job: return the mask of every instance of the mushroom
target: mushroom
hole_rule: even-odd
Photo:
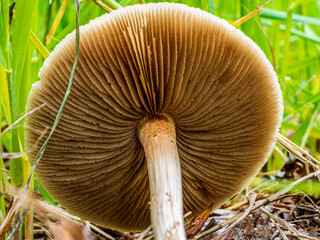
[[[251,40],[224,20],[203,11],[180,4],[160,3],[130,6],[99,17],[80,29],[80,52],[71,92],[60,121],[37,167],[36,174],[42,184],[53,197],[70,212],[99,225],[124,231],[144,230],[151,222],[157,239],[185,239],[183,212],[191,211],[193,217],[210,206],[217,208],[243,189],[257,173],[266,161],[274,146],[282,119],[282,96],[276,75],[262,50]],[[52,126],[66,90],[75,54],[75,36],[71,33],[58,45],[45,62],[39,74],[41,81],[34,84],[29,97],[27,112],[43,103],[47,104],[26,120],[26,147],[29,159],[33,160],[45,138],[40,138],[45,129]],[[34,145],[40,137],[39,144]]]

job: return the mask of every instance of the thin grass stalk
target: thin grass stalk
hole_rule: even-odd
[[[3,109],[3,113],[6,123],[10,125],[12,123],[10,111],[10,102],[8,89],[7,74],[2,66],[2,64],[0,68],[1,80],[1,87],[0,89],[1,93],[1,97],[0,101]]]
[[[21,96],[21,86],[28,77],[23,74],[29,69],[25,69],[25,63],[31,61],[27,58],[28,42],[24,39],[28,39],[31,31],[32,21],[32,16],[34,11],[34,7],[37,3],[38,0],[23,1],[19,0],[21,1],[16,1],[15,7],[15,11],[12,28],[13,41],[12,42],[12,80],[11,91],[13,91],[11,101],[11,113],[12,121],[14,122],[16,118],[20,113],[19,110],[22,106],[19,106],[20,100],[24,95]],[[21,158],[19,159],[10,160],[10,171],[11,181],[13,185],[18,186],[22,186],[23,182],[23,161]],[[11,133],[11,143],[10,152],[16,152],[20,151],[19,140],[19,133],[18,129],[13,129]]]
[[[24,239],[28,240],[32,240],[33,238],[33,210],[31,207],[28,212],[27,212],[25,216],[24,229]],[[22,158],[23,158],[24,176],[24,185],[25,185],[28,179],[29,174],[31,173],[31,166],[25,154]],[[34,179],[34,174],[31,174],[31,178],[28,195],[31,197],[32,193],[34,190],[34,184],[33,177]],[[24,206],[24,210],[25,209],[29,206]]]
[[[49,0],[48,5],[49,5],[47,10],[46,17],[45,30],[43,42],[45,43],[46,39],[46,37],[49,33],[50,29],[50,21],[51,17],[52,9],[53,2],[50,2]]]
[[[320,102],[313,108],[315,109],[310,119],[307,124],[308,124],[307,128],[301,140],[300,148],[305,148],[310,132],[314,124],[315,123],[320,110]]]
[[[114,11],[112,9],[107,6],[99,0],[94,0],[92,1],[96,4],[102,9],[106,12],[111,13],[109,12]]]
[[[103,2],[112,9],[115,10],[123,7],[117,2],[113,0],[102,0],[102,2]]]
[[[67,6],[68,0],[63,0],[63,1],[55,19],[50,30],[48,35],[46,37],[45,46],[47,46],[51,41],[51,37],[53,37],[57,29],[64,14]]]
[[[2,0],[0,5],[1,9],[2,18],[1,20],[3,23],[3,42],[0,44],[3,44],[3,49],[2,55],[4,60],[2,64],[6,74],[4,77],[1,70],[2,78],[2,91],[6,91],[7,89],[9,96],[9,101],[6,106],[3,106],[7,109],[6,114],[7,118],[6,119],[8,124],[12,123],[11,122],[11,118],[12,100],[13,96],[12,87],[12,73],[10,57],[11,55],[9,37],[9,0]],[[3,82],[6,81],[6,83]],[[1,69],[2,71],[2,66]]]
[[[262,13],[261,14],[262,17],[271,19],[285,21],[287,18],[287,12],[285,12],[273,9],[265,8],[264,8]],[[292,14],[292,21],[298,23],[304,23],[309,24],[320,25],[320,18],[312,17],[305,16],[300,14]]]
[[[290,40],[292,24],[292,17],[294,9],[295,8],[291,5],[288,9],[287,13],[285,35],[284,43],[282,60],[281,62],[281,66],[280,79],[283,81],[285,81],[285,77],[287,73],[287,68],[289,60],[290,46]]]
[[[0,158],[0,210],[3,217],[4,218],[6,214],[5,200],[4,197],[3,192],[4,194],[4,180],[3,175],[6,174],[3,170],[2,172],[1,169],[4,169],[4,165],[3,160],[4,159]],[[0,80],[1,82],[5,79],[2,78],[2,66],[0,63]],[[2,152],[2,142],[0,137],[0,152]],[[2,116],[2,104],[0,104],[0,116]],[[2,99],[2,91],[0,91],[0,99]],[[0,135],[2,131],[2,129],[1,131],[2,125],[1,123],[0,128]]]
[[[214,14],[214,7],[213,0],[208,0],[209,10],[210,13],[213,14]]]
[[[259,7],[254,10],[250,12],[246,15],[238,19],[231,24],[232,25],[235,27],[237,27],[244,23],[245,22],[249,20],[253,17],[262,12],[262,7]]]
[[[3,61],[3,66],[6,71],[10,71],[11,70],[10,59],[10,53],[9,34],[9,0],[1,0],[1,6],[0,4],[2,17],[3,25],[3,42],[0,44],[3,44],[3,52],[2,54],[4,62]]]

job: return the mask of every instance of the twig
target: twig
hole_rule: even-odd
[[[148,227],[141,233],[137,239],[138,240],[143,240],[144,238],[152,228],[150,225],[149,227]]]
[[[289,224],[287,222],[271,213],[264,208],[265,207],[261,207],[260,210],[271,218],[273,219],[281,225],[286,228],[290,231],[294,233],[298,238],[314,240],[317,240],[317,238],[307,236],[302,234],[296,229]]]
[[[272,223],[274,223],[275,226],[284,240],[289,240],[285,234],[275,221],[275,220],[271,218],[272,219],[270,219]]]
[[[29,198],[22,198],[18,197],[21,205],[18,206],[17,210],[17,212],[26,201],[27,203],[27,205],[25,209],[22,214],[22,216],[18,219],[18,223],[16,224],[15,225],[12,231],[8,237],[5,239],[9,240],[13,237],[20,226],[22,222],[27,214],[32,204],[33,198],[34,200],[35,192],[33,192]]]
[[[283,194],[287,193],[289,191],[296,185],[301,182],[317,176],[320,175],[320,170],[317,171],[305,176],[290,184],[289,185],[278,192],[265,199],[257,201],[251,209],[251,211],[255,210],[276,200]],[[217,230],[222,228],[232,223],[242,216],[243,213],[239,213],[222,223],[219,224],[203,232],[192,238],[192,240],[196,240],[208,235],[216,231]]]
[[[217,230],[222,228],[232,223],[238,219],[238,218],[242,216],[243,213],[239,213],[235,215],[229,219],[224,222],[221,223],[203,232],[192,238],[192,240],[196,240],[206,236],[216,231]]]
[[[89,222],[89,227],[98,233],[110,240],[117,240],[114,238],[110,235],[103,231],[99,228],[93,225]]]
[[[144,239],[145,240],[149,240],[153,239],[153,235],[150,235],[150,236]]]
[[[248,202],[248,200],[244,199],[243,201],[235,203],[236,204],[233,204],[230,206],[226,208],[224,208],[225,210],[232,211],[236,210],[243,206],[245,206]]]
[[[222,232],[215,237],[214,240],[217,240],[227,233],[227,232],[235,226],[240,222],[247,216],[248,216],[252,209],[254,205],[257,195],[257,194],[253,193],[249,193],[249,200],[250,204],[248,208],[246,210],[242,215],[241,217],[240,217],[234,222],[230,225]]]
[[[315,211],[318,212],[319,216],[320,214],[320,207],[316,205],[312,199],[307,195],[304,196],[307,197],[309,201],[310,201],[313,206]]]

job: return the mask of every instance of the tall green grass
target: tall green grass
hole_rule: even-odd
[[[303,148],[307,149],[319,160],[320,136],[320,126],[319,122],[320,104],[320,2],[315,0],[302,1],[286,0],[274,0],[264,6],[262,13],[254,17],[238,27],[240,29],[260,46],[273,65],[279,77],[284,97],[285,110],[281,133]],[[45,48],[41,43],[45,44],[46,37],[50,30],[57,16],[63,0],[52,0],[52,4],[47,0],[16,0],[12,13],[12,20],[9,26],[10,16],[9,10],[13,0],[0,0],[0,79],[1,83],[0,102],[1,127],[10,126],[20,116],[25,113],[25,107],[28,95],[32,84],[39,80],[37,74],[45,58],[64,37],[75,29],[75,7],[73,1],[69,1],[49,43]],[[176,0],[171,2],[176,2],[199,8],[225,19],[231,23],[239,18],[244,16],[264,3],[256,0],[232,0],[227,2],[223,0]],[[23,121],[0,138],[0,143],[9,152],[24,152],[24,142]],[[30,167],[26,157],[10,160],[10,182],[17,186],[23,186],[29,175]],[[92,1],[83,0],[80,7],[80,25],[84,25],[93,19],[105,13]],[[113,9],[132,4],[155,2],[151,0],[123,0],[119,1],[111,0],[101,0],[104,4]],[[284,157],[275,151],[267,165],[267,171],[279,170],[284,164]],[[0,182],[8,183],[7,174],[2,171],[0,175]],[[5,215],[4,199],[0,196],[0,209]],[[47,200],[52,201],[43,188],[39,188]],[[0,168],[4,168],[4,162],[0,158]],[[2,190],[3,184],[0,184],[0,193]]]

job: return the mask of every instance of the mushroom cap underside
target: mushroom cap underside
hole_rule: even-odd
[[[122,230],[141,230],[150,225],[148,176],[143,147],[139,141],[137,127],[141,119],[156,117],[162,114],[168,115],[175,121],[177,145],[181,164],[184,210],[192,212],[194,216],[212,204],[217,208],[241,190],[263,165],[273,149],[282,118],[282,97],[276,75],[261,49],[241,32],[223,20],[203,11],[180,4],[165,3],[130,6],[99,17],[80,29],[80,51],[71,91],[60,121],[36,169],[37,176],[43,185],[64,208],[81,217],[107,227]],[[45,129],[51,128],[67,88],[75,54],[75,34],[71,33],[58,45],[45,62],[39,74],[41,80],[34,85],[30,94],[27,108],[27,112],[45,103],[44,107],[26,119],[26,147],[29,159],[33,161],[48,134]]]

